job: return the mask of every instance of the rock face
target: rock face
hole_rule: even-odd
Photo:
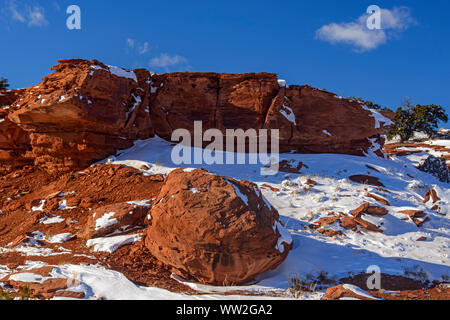
[[[381,154],[378,145],[382,146],[384,142],[379,135],[383,123],[379,123],[376,119],[383,119],[387,125],[391,121],[374,111],[363,109],[359,103],[336,97],[334,94],[305,85],[295,86],[281,88],[271,105],[265,121],[264,127],[269,129],[284,128],[280,134],[280,150],[287,152],[293,150],[300,153],[340,153],[358,155],[362,155],[370,150]]]
[[[33,164],[33,158],[30,152],[31,148],[29,134],[17,125],[8,119],[11,109],[11,105],[23,94],[24,90],[0,90],[0,163],[2,164],[0,172],[2,174],[12,171],[16,168],[31,164]]]
[[[379,300],[368,293],[364,291],[358,287],[351,285],[346,284],[344,285],[340,285],[328,289],[323,297],[323,300],[343,300],[347,299],[366,300]]]
[[[179,169],[170,173],[150,212],[151,218],[145,242],[151,253],[161,261],[174,267],[176,273],[182,276],[192,278],[203,283],[219,285],[241,284],[249,281],[265,271],[276,268],[286,257],[292,245],[292,239],[279,221],[278,212],[266,202],[257,186],[252,183],[213,175],[204,170],[195,170],[189,173]]]
[[[120,68],[107,66],[97,61],[71,60],[63,60],[51,70],[56,71],[47,77],[37,86],[28,88],[21,94],[21,98],[8,115],[8,119],[29,133],[29,138],[35,163],[48,169],[57,171],[76,168],[82,168],[113,153],[118,149],[130,147],[134,140],[149,138],[154,134],[149,115],[149,86],[151,74],[145,70],[128,71]]]
[[[95,60],[91,61],[72,59],[61,60],[50,75],[44,78],[39,85],[22,90],[0,91],[0,105],[4,106],[0,115],[4,120],[0,125],[0,162],[5,165],[23,165],[33,163],[52,172],[67,171],[83,168],[114,153],[118,150],[130,147],[136,139],[148,139],[156,134],[170,141],[174,129],[187,129],[193,134],[194,121],[202,121],[203,131],[214,127],[225,133],[225,129],[280,129],[280,152],[294,151],[302,153],[340,153],[358,155],[373,152],[382,155],[380,149],[384,142],[381,137],[390,121],[378,112],[366,109],[357,102],[339,98],[331,93],[306,86],[280,86],[276,74],[264,73],[232,74],[206,73],[176,73],[156,75],[142,69],[132,71],[105,65]]]

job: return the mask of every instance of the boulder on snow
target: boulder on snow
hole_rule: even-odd
[[[438,178],[441,182],[445,182],[450,183],[450,171],[446,163],[446,159],[442,157],[443,158],[438,158],[431,155],[417,168],[422,171],[430,174]]]
[[[161,261],[173,267],[180,276],[192,278],[202,283],[218,285],[231,284],[240,284],[250,281],[265,271],[276,268],[287,256],[293,241],[280,222],[278,213],[265,199],[257,186],[249,182],[235,180],[211,174],[204,170],[187,171],[179,168],[168,175],[166,182],[150,212],[151,218],[145,241],[146,245],[153,255]]]

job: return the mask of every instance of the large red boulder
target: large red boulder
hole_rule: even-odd
[[[165,183],[150,212],[151,219],[145,240],[146,246],[157,259],[173,267],[179,275],[197,280],[202,283],[218,285],[240,284],[250,281],[265,271],[276,268],[286,257],[292,245],[292,240],[280,222],[278,213],[265,199],[255,184],[214,175],[204,170],[187,171],[179,169],[169,174]]]

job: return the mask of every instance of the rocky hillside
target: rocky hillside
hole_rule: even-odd
[[[333,299],[351,298],[374,299],[449,298],[449,185],[419,170],[405,159],[383,154],[383,134],[391,121],[377,111],[367,109],[360,104],[308,86],[288,86],[274,74],[177,73],[157,75],[145,70],[129,70],[84,60],[62,60],[40,84],[25,89],[0,92],[0,294],[7,297],[20,296],[26,287],[33,298],[135,299],[282,298]],[[280,129],[281,145],[280,173],[273,176],[262,176],[259,165],[195,165],[186,169],[172,162],[170,136],[176,128],[193,129],[193,121],[203,120],[203,129]],[[378,265],[382,274],[382,290],[372,290],[366,286],[367,268]]]

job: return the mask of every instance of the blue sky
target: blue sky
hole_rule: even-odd
[[[207,71],[236,73],[249,72],[274,72],[291,84],[307,84],[334,92],[343,96],[358,96],[392,108],[400,105],[404,97],[409,97],[413,103],[442,105],[450,112],[450,25],[446,16],[450,10],[450,0],[422,1],[314,1],[286,0],[282,2],[259,0],[193,1],[158,1],[148,0],[110,1],[97,0],[93,1],[74,0],[66,1],[0,0],[0,27],[2,36],[0,56],[0,76],[8,78],[13,88],[26,87],[38,83],[58,59],[67,58],[97,59],[105,63],[130,68],[146,68],[158,73],[177,71]],[[382,30],[369,30],[364,26],[366,10],[371,5],[382,7]],[[81,8],[81,30],[68,30],[66,26],[66,9],[73,3]]]

